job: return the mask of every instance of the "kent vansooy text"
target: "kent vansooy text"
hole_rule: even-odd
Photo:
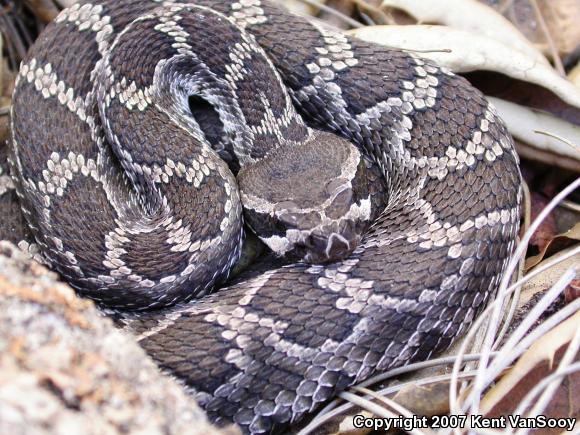
[[[553,428],[561,429],[572,432],[576,424],[576,418],[554,418],[541,415],[529,418],[517,415],[513,415],[494,417],[485,417],[481,415],[457,415],[424,417],[415,416],[409,417],[381,418],[367,417],[363,415],[356,415],[353,419],[353,424],[355,428],[366,428],[376,430],[383,430],[398,429],[409,431],[413,429],[428,428],[471,428],[475,429],[494,428],[534,429]]]

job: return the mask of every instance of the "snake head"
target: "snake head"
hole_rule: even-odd
[[[355,249],[375,214],[369,191],[367,163],[358,149],[347,141],[330,133],[314,131],[308,140],[303,143],[279,147],[260,160],[242,168],[238,175],[238,180],[246,221],[259,238],[278,255],[311,263],[325,263],[345,258]]]

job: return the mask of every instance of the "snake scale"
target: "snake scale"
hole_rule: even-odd
[[[384,370],[426,358],[446,348],[468,325],[493,293],[514,246],[519,225],[520,175],[512,140],[494,108],[466,80],[414,54],[359,41],[316,22],[293,15],[266,0],[201,0],[197,1],[85,0],[63,11],[42,33],[21,65],[12,106],[11,168],[22,210],[43,260],[83,294],[111,307],[142,310],[125,321],[157,363],[191,390],[215,422],[237,422],[245,432],[265,433],[295,422],[346,387]],[[223,283],[240,253],[243,202],[247,221],[276,253],[297,252],[303,260],[250,274],[213,294],[203,295]]]

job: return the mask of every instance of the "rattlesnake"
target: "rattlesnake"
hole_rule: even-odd
[[[13,100],[11,167],[22,209],[43,259],[81,293],[113,307],[139,310],[170,306],[161,310],[145,311],[124,321],[159,365],[193,391],[214,421],[236,421],[246,431],[260,433],[296,421],[344,388],[379,371],[427,357],[445,348],[466,328],[495,290],[514,245],[519,224],[520,174],[512,140],[494,108],[466,80],[414,54],[359,41],[318,23],[297,17],[264,0],[201,0],[193,2],[142,0],[81,2],[62,12],[43,32],[21,65]],[[188,302],[222,283],[238,258],[242,237],[240,194],[231,171],[218,154],[238,173],[246,217],[269,247],[280,254],[289,252],[307,260],[253,273],[213,294]]]

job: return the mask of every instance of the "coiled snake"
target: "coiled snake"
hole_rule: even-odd
[[[263,0],[201,0],[197,1],[107,0],[80,3],[66,10],[42,33],[21,66],[13,101],[11,163],[23,212],[46,262],[82,293],[115,308],[142,309],[178,305],[160,310],[143,312],[128,322],[154,360],[192,389],[213,420],[237,422],[247,432],[262,433],[295,421],[344,388],[379,371],[427,357],[444,348],[467,327],[495,289],[515,241],[519,221],[520,175],[512,141],[493,107],[462,78],[415,55],[363,42],[289,13]],[[273,250],[308,260],[256,273],[198,301],[186,302],[223,282],[239,255],[242,236],[242,209],[234,175],[218,154],[237,172],[247,221]]]

